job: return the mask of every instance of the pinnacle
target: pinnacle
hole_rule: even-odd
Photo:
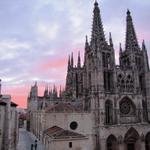
[[[127,15],[130,15],[131,13],[129,9],[127,9]]]
[[[95,1],[94,5],[97,6],[98,6],[98,4],[97,0],[95,0]]]

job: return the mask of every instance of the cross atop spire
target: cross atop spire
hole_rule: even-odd
[[[94,12],[93,18],[92,31],[91,44],[92,46],[98,43],[106,41],[105,40],[105,38],[103,28],[102,22],[101,18],[100,11],[98,4],[97,0],[96,2],[95,0],[94,7],[93,14]]]
[[[125,47],[127,51],[135,51],[139,50],[139,47],[135,31],[132,19],[131,14],[128,8],[127,13],[126,23],[127,21],[126,26],[126,47]]]

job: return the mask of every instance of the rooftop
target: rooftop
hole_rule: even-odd
[[[83,135],[78,133],[67,130],[65,130],[57,126],[52,126],[54,127],[49,128],[44,131],[44,135],[45,134],[54,139],[70,139],[71,138],[72,139],[81,138],[85,138],[87,137]]]

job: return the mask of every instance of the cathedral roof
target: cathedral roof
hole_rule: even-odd
[[[45,134],[54,139],[70,139],[71,138],[72,139],[81,138],[85,138],[87,137],[83,135],[78,133],[67,130],[64,130],[64,129],[57,126],[52,126],[54,127],[49,128],[44,131],[44,135]]]
[[[66,103],[59,103],[61,104],[50,105],[47,107],[46,112],[79,112],[80,110],[74,106],[70,104]]]

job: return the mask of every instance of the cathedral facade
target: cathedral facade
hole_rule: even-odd
[[[84,62],[83,66],[81,65],[80,54],[79,53],[77,65],[75,67],[73,55],[68,59],[68,67],[66,79],[66,85],[65,90],[58,92],[61,94],[58,96],[55,87],[53,91],[48,92],[46,88],[43,98],[38,96],[38,88],[36,83],[31,89],[28,99],[29,127],[31,131],[37,127],[38,129],[34,132],[39,138],[43,140],[45,131],[49,128],[56,126],[62,127],[70,131],[75,131],[82,137],[89,139],[89,144],[85,148],[81,143],[80,149],[88,149],[88,147],[93,150],[150,150],[150,74],[147,51],[144,40],[140,48],[135,31],[131,14],[129,10],[127,11],[126,22],[126,32],[125,49],[120,44],[119,61],[119,65],[116,65],[115,60],[115,51],[112,38],[110,32],[109,42],[106,40],[103,28],[100,11],[97,1],[94,4],[92,31],[91,39],[89,42],[87,36],[86,38],[84,56]],[[52,115],[62,118],[66,115],[72,116],[76,121],[71,120],[68,116],[65,123],[54,119]],[[72,129],[70,124],[74,122],[78,123],[79,130]],[[56,121],[52,122],[46,123],[46,117],[52,118]],[[77,148],[68,147],[76,150]],[[42,132],[38,130],[42,130]]]

